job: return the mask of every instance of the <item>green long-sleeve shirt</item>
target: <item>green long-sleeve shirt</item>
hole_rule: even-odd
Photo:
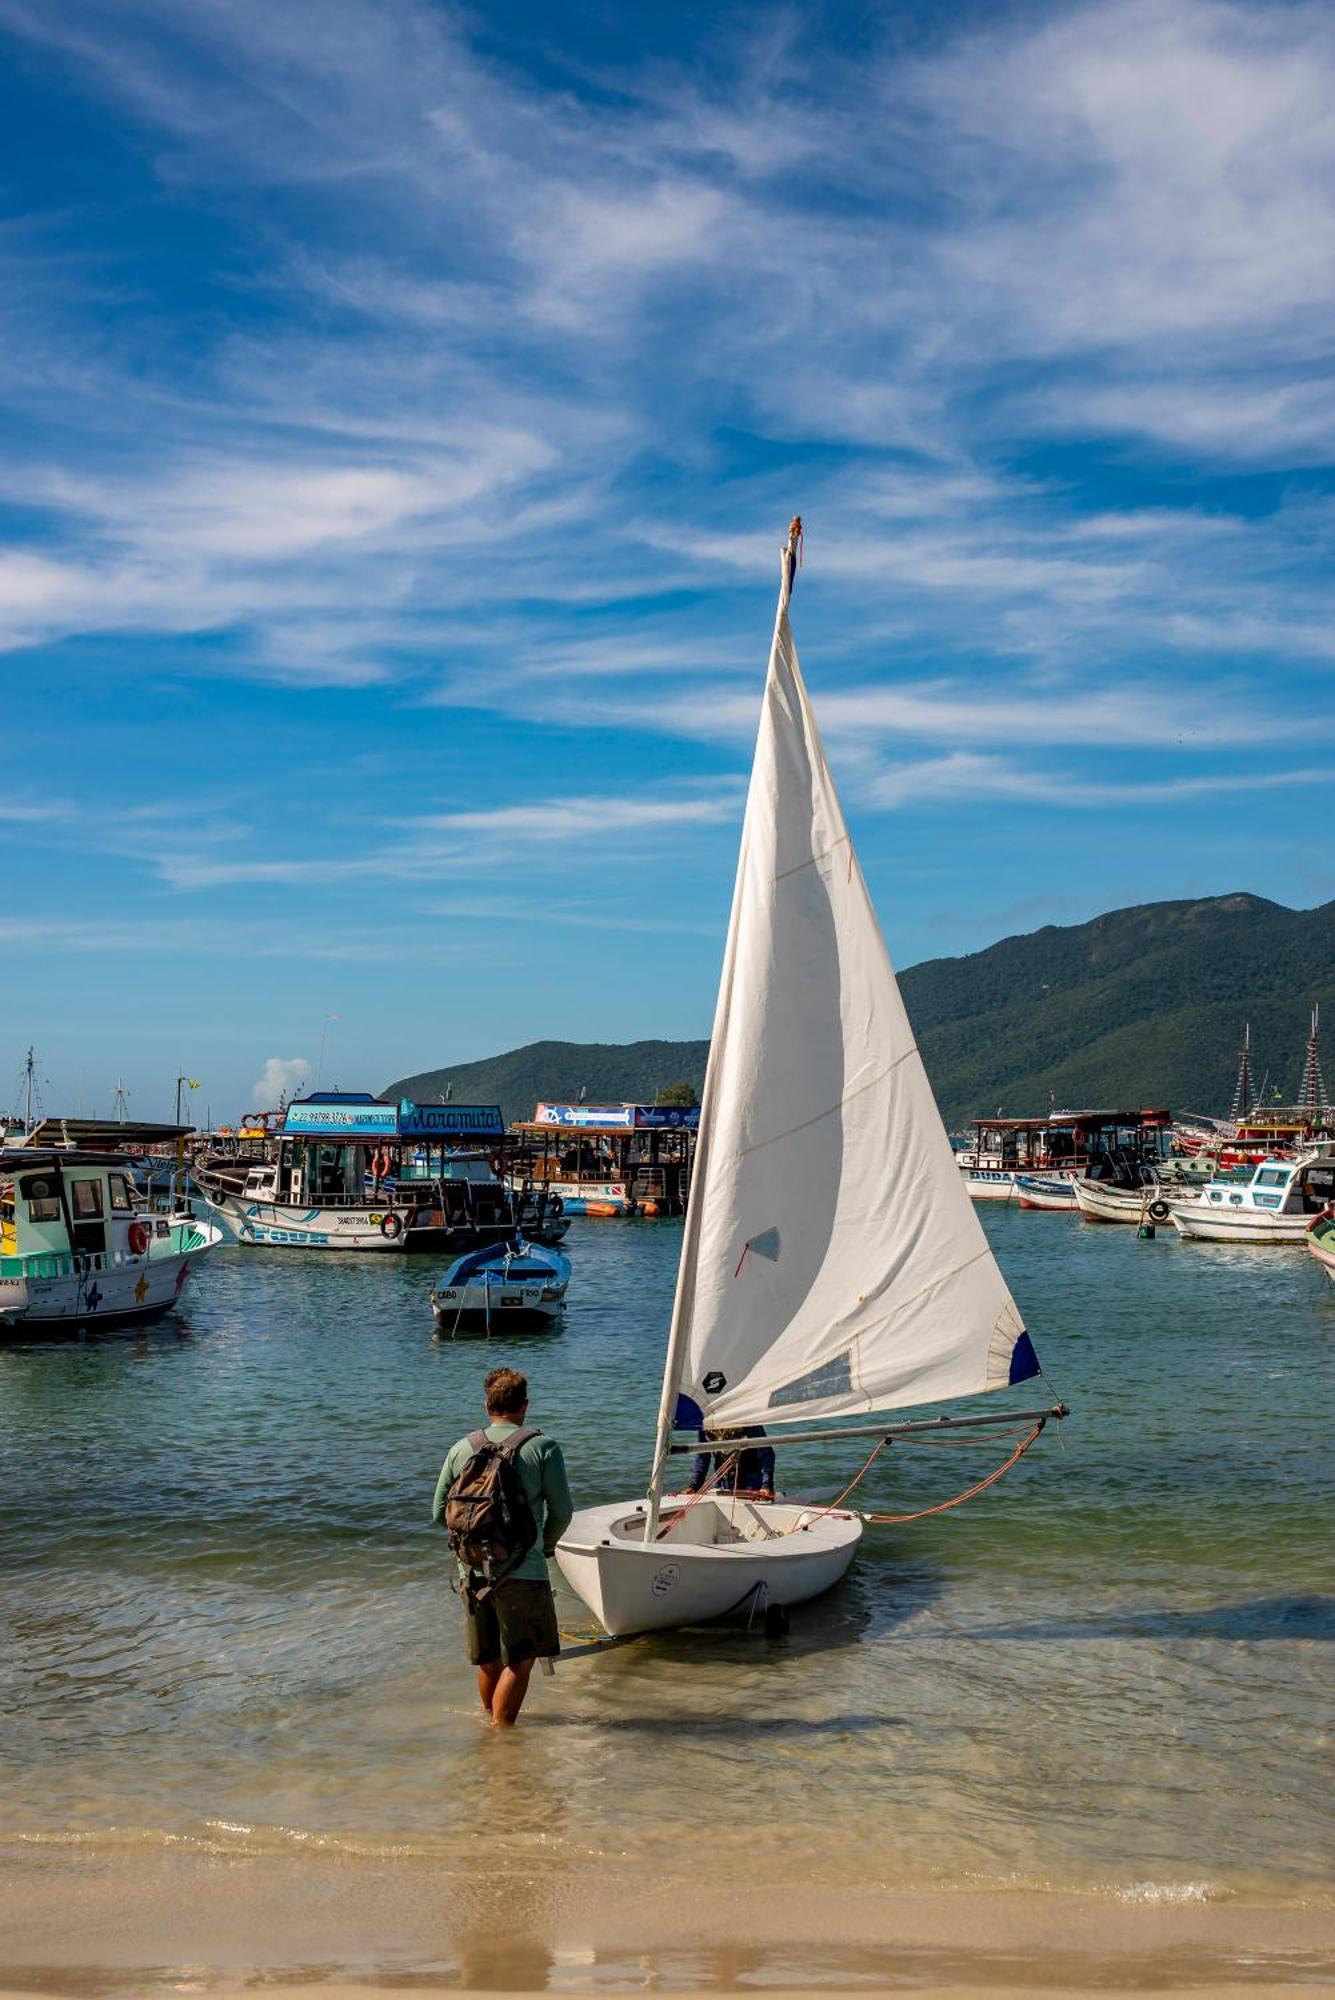
[[[556,1545],[572,1518],[573,1506],[562,1452],[555,1440],[540,1434],[525,1441],[517,1455],[520,1478],[530,1502],[538,1529],[537,1540],[511,1574],[514,1578],[548,1581],[547,1559],[554,1554]],[[472,1454],[467,1435],[452,1447],[445,1460],[435,1490],[432,1514],[433,1522],[441,1524],[448,1490]],[[500,1444],[520,1426],[504,1421],[487,1425],[485,1434],[490,1441]]]

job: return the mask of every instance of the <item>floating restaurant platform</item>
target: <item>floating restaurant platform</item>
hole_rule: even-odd
[[[513,1127],[522,1169],[537,1194],[558,1197],[567,1213],[601,1216],[672,1216],[685,1211],[700,1115],[699,1108],[634,1104],[611,1106],[539,1102],[532,1120]]]

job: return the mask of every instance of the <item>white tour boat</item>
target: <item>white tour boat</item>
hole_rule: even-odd
[[[438,1331],[448,1335],[481,1333],[489,1335],[515,1328],[539,1328],[553,1324],[560,1316],[571,1275],[570,1260],[556,1249],[517,1240],[473,1250],[449,1264],[429,1298]]]
[[[519,1225],[518,1197],[505,1180],[499,1154],[506,1130],[498,1106],[391,1104],[362,1093],[325,1093],[290,1102],[272,1145],[272,1157],[249,1165],[242,1178],[231,1163],[196,1168],[196,1183],[241,1244],[253,1247],[389,1253],[460,1254],[484,1244],[505,1244]]]
[[[1181,1238],[1250,1244],[1302,1243],[1316,1220],[1335,1199],[1335,1153],[1314,1150],[1294,1160],[1262,1160],[1246,1184],[1223,1180],[1207,1182],[1197,1199],[1184,1203],[1174,1200],[1170,1206],[1171,1219]]]
[[[773,1445],[831,1437],[831,1431],[777,1432],[769,1428],[976,1395],[1033,1377],[1039,1364],[955,1164],[847,831],[797,661],[787,613],[801,530],[794,521],[787,547],[711,1046],[667,1353],[649,1498],[577,1511],[556,1552],[567,1581],[613,1636],[715,1620],[748,1605],[787,1606],[827,1590],[848,1568],[864,1526],[856,1508],[707,1493],[663,1504],[670,1457],[698,1450],[700,1430],[764,1432]],[[836,1430],[835,1437],[884,1437],[926,1426],[882,1424]],[[940,1418],[930,1425],[1018,1421],[1014,1411],[1001,1418]],[[1024,1414],[1041,1422],[1061,1409]]]
[[[139,1203],[124,1155],[24,1147],[0,1155],[0,1330],[21,1334],[68,1331],[81,1327],[108,1327],[151,1319],[167,1311],[178,1301],[194,1262],[224,1239],[222,1230],[182,1208],[158,1214]]]

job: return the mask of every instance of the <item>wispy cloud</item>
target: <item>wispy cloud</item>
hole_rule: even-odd
[[[861,772],[857,792],[862,801],[892,810],[913,810],[995,800],[1067,808],[1087,814],[1098,808],[1127,805],[1156,806],[1184,801],[1334,784],[1335,765],[1266,771],[1223,771],[1207,776],[1106,780],[1077,770],[1055,771],[1021,765],[997,756],[954,751],[944,756],[889,764],[874,772]]]
[[[521,857],[534,875],[551,866],[549,850],[593,845],[605,868],[620,868],[635,859],[644,840],[717,824],[739,812],[744,780],[740,778],[719,785],[688,785],[658,797],[608,794],[547,798],[524,804],[411,817],[394,829],[382,824],[353,855],[219,856],[178,847],[156,856],[157,872],[173,888],[196,891],[228,884],[275,885],[466,880],[502,861]]]
[[[256,963],[296,951],[372,963],[401,937],[381,904],[551,908],[554,925],[688,926],[726,858],[756,708],[782,525],[800,507],[810,535],[796,609],[803,655],[840,777],[865,824],[950,798],[1083,811],[1201,801],[1194,880],[1225,867],[1229,815],[1205,828],[1209,801],[1263,796],[1274,816],[1324,783],[1335,611],[1330,320],[1335,303],[1335,17],[1307,1],[1108,0],[897,16],[834,5],[814,37],[797,16],[744,4],[682,36],[634,10],[571,9],[541,50],[502,19],[409,0],[233,0],[187,9],[172,0],[0,0],[37,137],[10,164],[12,222],[0,232],[0,619],[12,842],[41,838],[71,862],[52,949],[117,951],[122,937],[205,956],[238,914],[300,902],[307,927],[240,925]],[[56,819],[30,772],[51,769],[79,819]],[[77,115],[81,146],[43,156],[41,133]],[[170,791],[171,837],[133,811]],[[127,868],[148,906],[122,917]]]

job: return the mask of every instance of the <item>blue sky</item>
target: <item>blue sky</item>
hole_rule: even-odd
[[[323,1081],[353,1088],[547,1036],[605,1040],[708,1032],[783,528],[799,508],[810,538],[794,616],[799,646],[893,956],[900,965],[1131,902],[1248,889],[1303,907],[1335,896],[1329,809],[1334,766],[1335,15],[1329,8],[1109,0],[1089,7],[453,7],[393,0],[3,0],[0,352],[0,832],[6,847],[0,1065],[12,1078],[34,1040],[49,1110],[107,1110],[120,1075],[140,1116],[164,1114],[180,1062],[218,1118],[325,1055]]]

